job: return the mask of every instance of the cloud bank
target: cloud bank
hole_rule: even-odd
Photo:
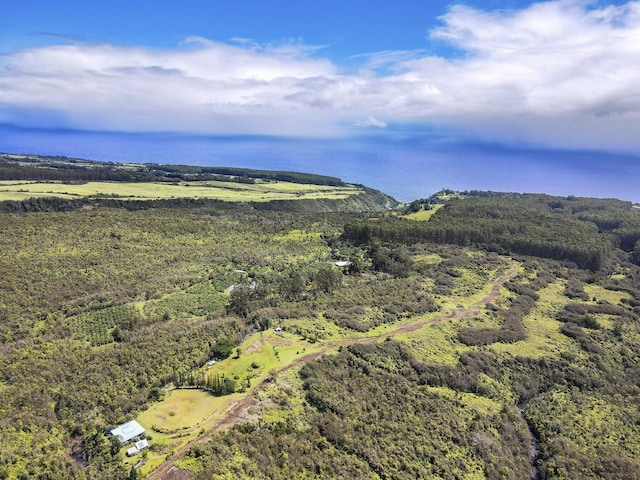
[[[548,146],[572,148],[597,148],[640,152],[640,1],[617,6],[600,6],[581,0],[562,0],[535,4],[518,11],[483,11],[457,4],[440,18],[440,26],[426,33],[430,42],[454,47],[458,54],[452,57],[429,55],[426,50],[381,52],[359,56],[360,69],[348,71],[323,56],[323,49],[294,42],[262,46],[243,38],[231,45],[193,36],[174,49],[82,44],[48,46],[0,56],[0,122],[30,126],[125,131],[165,131],[214,134],[253,134],[299,136],[333,136],[397,125],[442,126],[499,141],[522,141]]]

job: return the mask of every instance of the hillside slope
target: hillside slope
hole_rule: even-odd
[[[353,194],[344,199],[319,199],[277,204],[195,199],[130,200],[119,198],[42,199],[2,203],[13,208],[0,216],[0,478],[124,479],[146,474],[180,447],[187,435],[203,436],[177,465],[192,478],[521,478],[637,478],[640,474],[640,285],[638,212],[622,201],[541,196],[470,198],[448,202],[426,221],[391,215],[340,212],[338,202],[355,202],[354,210],[387,207],[387,197],[359,186],[318,185],[362,190],[371,200]],[[104,435],[105,430],[159,409],[165,415],[147,426],[150,448],[135,458],[127,458],[121,445]],[[210,418],[192,418],[195,412],[215,410],[209,402],[224,406],[217,414],[254,391],[248,415],[225,431],[208,431]],[[206,404],[162,410],[178,391]],[[261,332],[274,345],[257,352]],[[263,186],[284,180],[261,179]],[[334,353],[315,360],[309,354]]]

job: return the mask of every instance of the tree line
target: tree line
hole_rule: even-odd
[[[571,200],[543,195],[522,195],[517,197],[481,196],[452,200],[432,216],[428,222],[419,222],[391,216],[371,220],[361,219],[346,223],[343,233],[344,238],[357,244],[366,244],[375,240],[405,244],[424,242],[447,243],[463,246],[476,245],[501,253],[521,254],[572,262],[581,268],[598,270],[614,247],[632,250],[640,238],[640,213],[631,210],[631,203],[612,200]],[[594,221],[595,213],[600,222]]]

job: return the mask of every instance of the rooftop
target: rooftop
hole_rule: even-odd
[[[145,433],[145,429],[136,421],[132,420],[110,431],[112,435],[118,437],[122,443],[126,443],[135,438]]]

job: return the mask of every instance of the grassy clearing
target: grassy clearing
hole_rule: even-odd
[[[457,365],[460,354],[469,348],[457,341],[457,332],[458,326],[448,321],[430,325],[417,331],[407,334],[400,334],[394,338],[407,344],[418,358],[429,364],[442,364],[452,366]]]
[[[629,299],[630,295],[626,292],[618,291],[614,291],[606,289],[599,285],[593,284],[588,284],[583,287],[585,292],[594,303],[599,301],[604,302],[608,302],[615,305],[619,304],[622,299]]]
[[[264,201],[294,199],[311,199],[324,198],[343,199],[351,195],[359,193],[361,190],[355,187],[337,187],[300,184],[285,182],[262,182],[254,184],[244,184],[213,182],[151,183],[128,183],[90,182],[82,184],[27,182],[0,182],[0,201],[9,200],[24,200],[29,198],[51,196],[66,198],[74,198],[91,196],[100,197],[115,197],[127,200],[148,200],[180,198],[203,198],[237,202],[250,201]]]
[[[434,204],[430,210],[421,210],[417,212],[406,215],[405,218],[420,221],[427,221],[445,204]]]
[[[169,457],[178,449],[191,442],[225,416],[231,404],[243,397],[240,393],[223,397],[217,397],[198,389],[180,389],[169,391],[165,400],[154,404],[137,418],[138,422],[146,429],[150,438],[150,449],[143,454],[144,464],[140,470],[141,474],[145,475],[157,467]]]
[[[559,357],[561,353],[571,352],[579,356],[583,355],[574,341],[560,332],[561,323],[555,320],[555,314],[571,301],[564,295],[565,281],[560,280],[551,284],[538,292],[540,298],[530,313],[524,317],[523,322],[528,335],[524,340],[509,344],[499,343],[492,344],[488,348],[498,353],[535,358],[540,358],[546,356]]]
[[[439,255],[435,253],[430,254],[418,254],[413,257],[413,261],[417,264],[432,265],[438,264],[442,262],[443,258]]]
[[[486,397],[470,393],[463,392],[459,392],[448,387],[440,387],[428,386],[424,388],[430,392],[442,397],[446,401],[456,400],[464,404],[466,407],[484,415],[493,414],[498,414],[502,408],[502,404]]]
[[[319,345],[315,346],[295,335],[284,333],[280,337],[272,331],[257,333],[248,339],[239,347],[240,354],[209,367],[205,367],[206,374],[219,374],[228,378],[232,378],[239,382],[248,381],[253,385],[260,383],[273,371],[278,371],[290,365],[304,355],[318,349]]]
[[[139,423],[149,431],[152,437],[150,450],[145,454],[145,464],[139,471],[145,475],[158,466],[176,450],[191,442],[226,416],[233,405],[246,398],[246,388],[261,384],[272,373],[290,368],[299,358],[322,348],[319,344],[313,345],[297,336],[285,333],[281,337],[272,331],[251,335],[239,348],[239,356],[230,357],[211,366],[206,366],[202,369],[209,374],[218,374],[222,377],[235,379],[241,388],[237,393],[223,396],[215,396],[199,389],[171,389],[163,401],[155,403],[138,417]]]
[[[148,410],[144,412],[139,416],[139,420],[145,427],[150,429],[155,425],[161,426],[163,430],[172,431],[177,431],[197,427],[202,421],[215,413],[219,406],[212,395],[201,390],[195,389],[176,389],[168,392],[168,396],[164,401],[156,403]]]
[[[453,290],[453,295],[449,297],[449,301],[455,302],[459,305],[464,306],[465,308],[482,301],[482,299],[489,295],[493,287],[491,280],[500,276],[504,271],[504,264],[490,269],[477,270],[467,269],[462,269],[462,276],[456,280],[456,284]],[[501,292],[506,291],[501,288]]]

